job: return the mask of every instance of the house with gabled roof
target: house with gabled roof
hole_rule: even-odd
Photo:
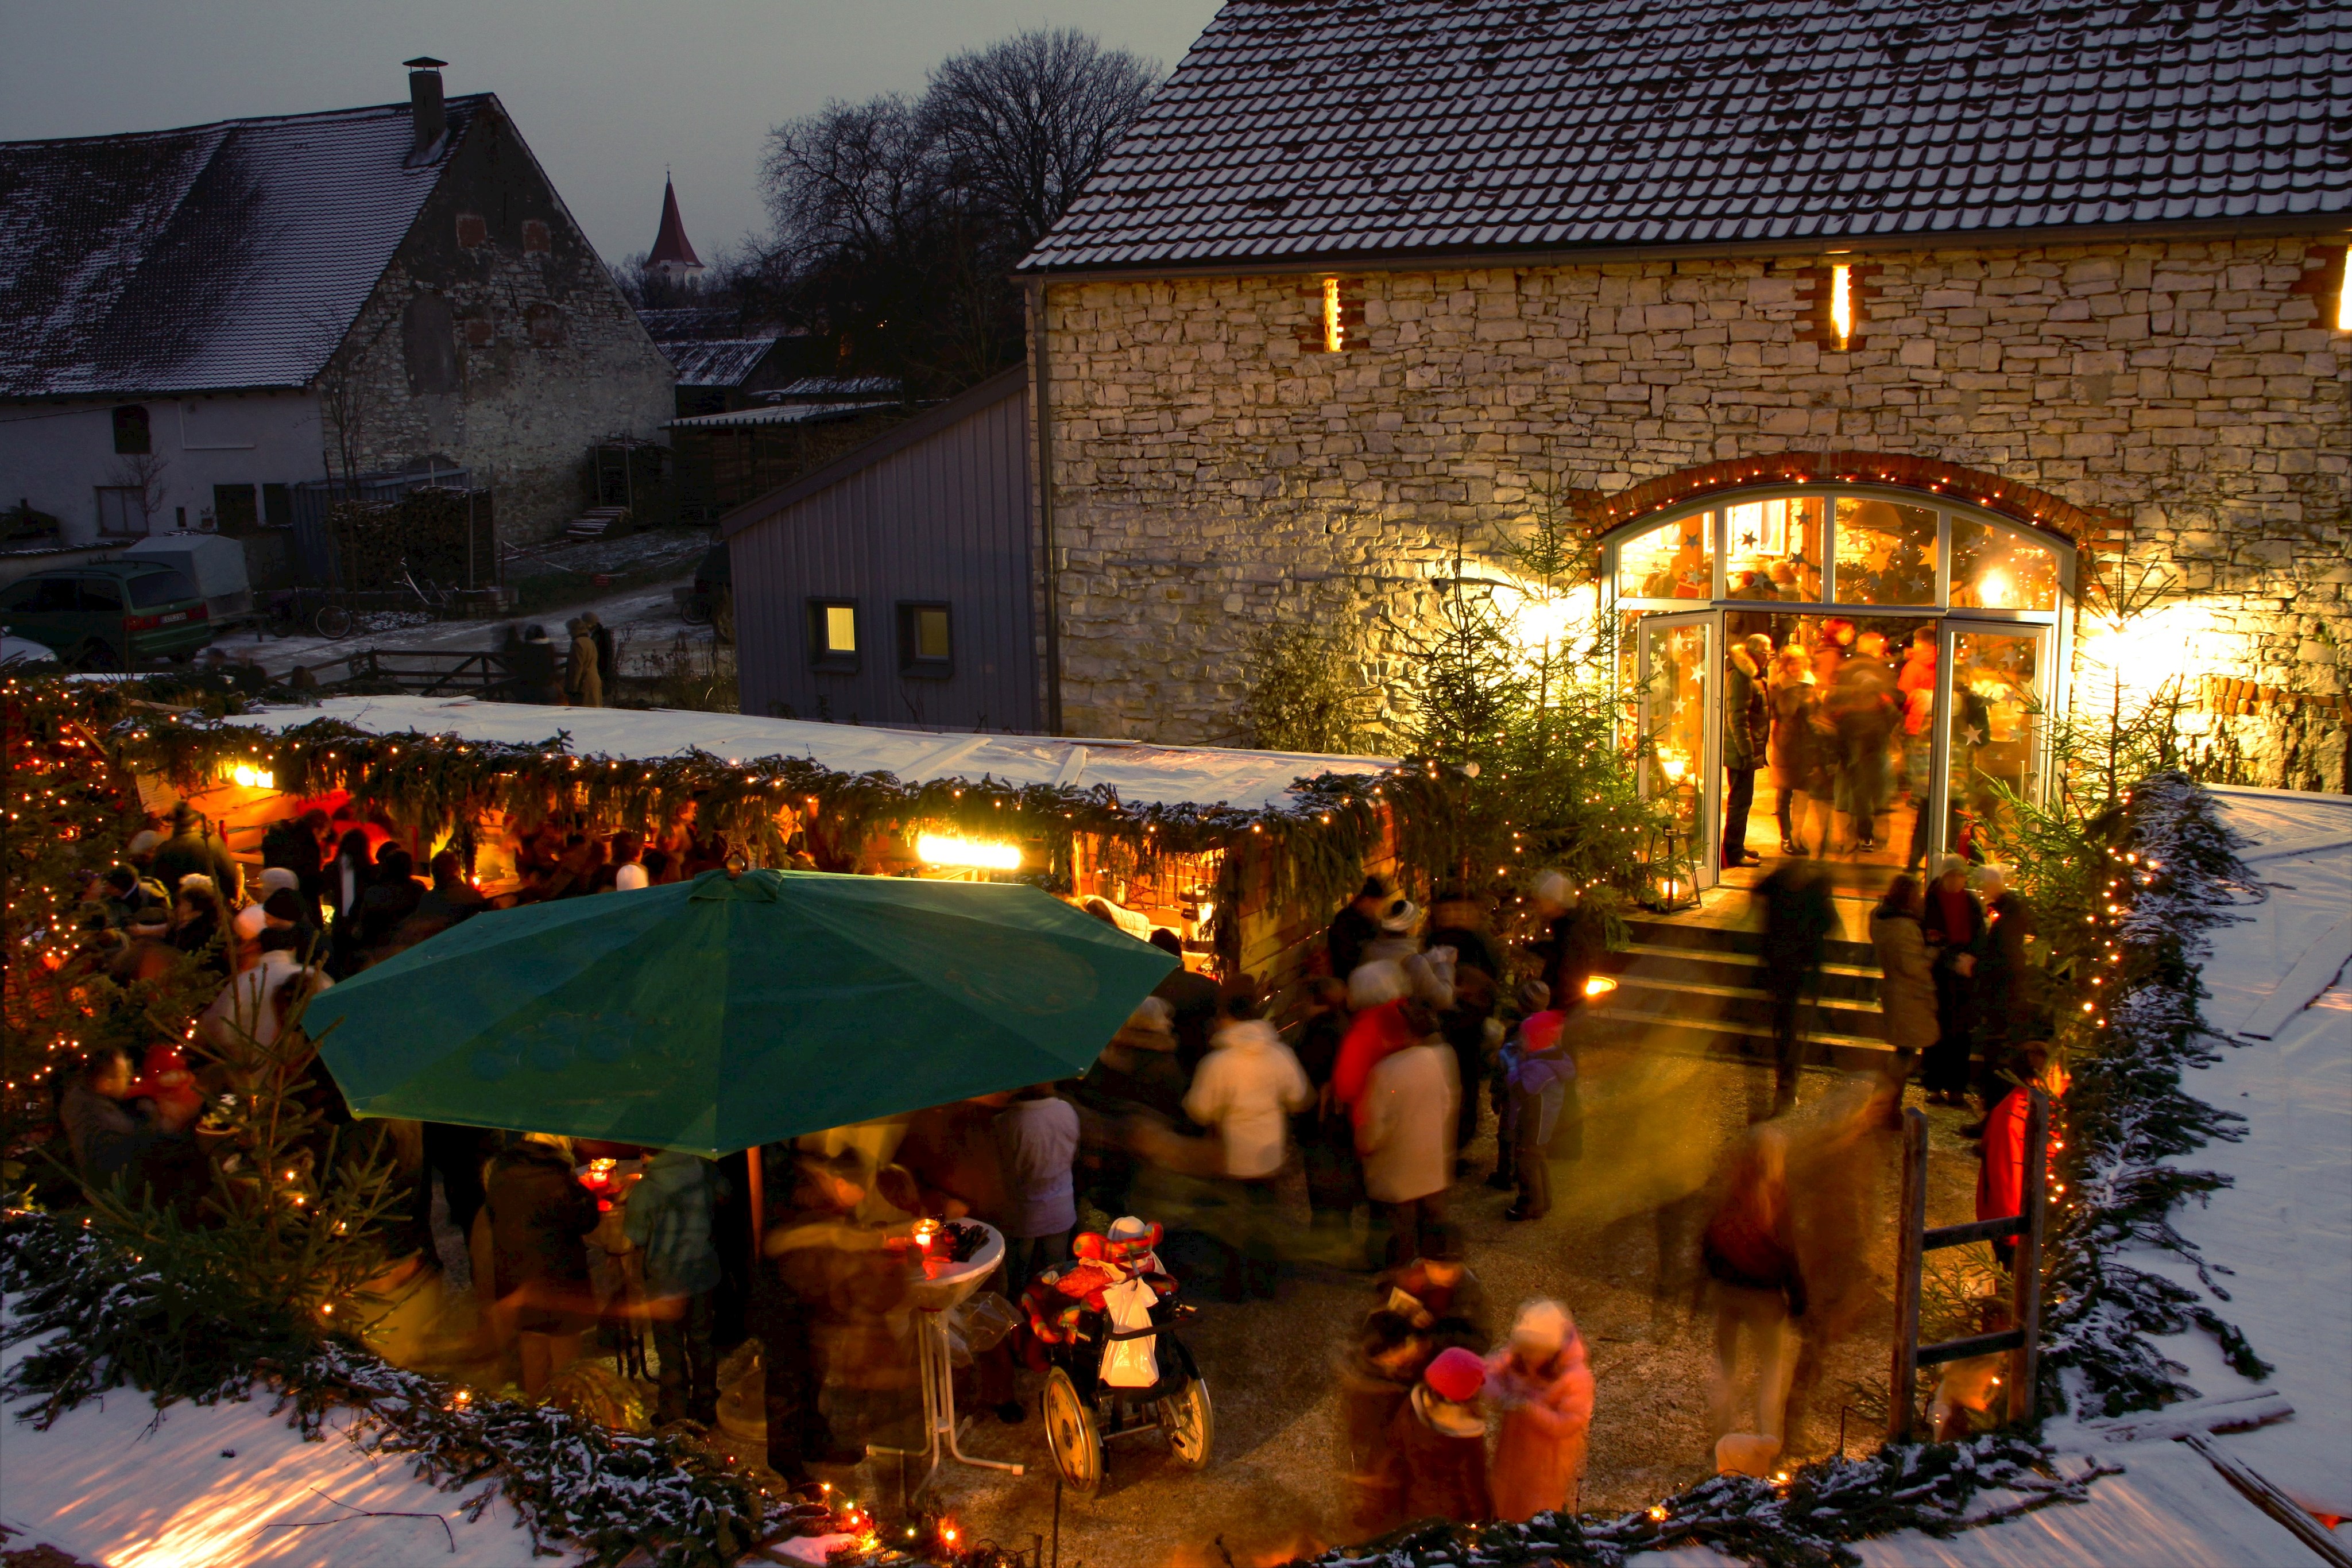
[[[500,529],[525,538],[553,532],[579,507],[589,448],[612,434],[654,437],[672,413],[672,374],[495,95],[444,96],[439,60],[411,60],[407,102],[329,112],[247,119],[164,131],[0,144],[0,502],[58,518],[65,544],[187,527],[241,531],[290,521],[292,490],[306,483],[412,468],[461,469],[495,492]]]
[[[2114,685],[2178,706],[2179,755],[2226,779],[2345,789],[2352,667],[2346,244],[2352,232],[2352,4],[2342,1],[1804,0],[1767,7],[1715,0],[1228,0],[1117,150],[1025,260],[1051,722],[1062,732],[1177,741],[1228,733],[1254,632],[1292,618],[1362,630],[1365,678],[1397,688],[1398,627],[1468,577],[1514,598],[1511,546],[1544,517],[1569,519],[1581,542],[1576,603],[1614,631],[1664,789],[1684,796],[1700,860],[1731,845],[1725,684],[1738,641],[1919,658],[1921,756],[1899,759],[1927,847],[1953,848],[1991,780],[2046,789],[2052,720]]]

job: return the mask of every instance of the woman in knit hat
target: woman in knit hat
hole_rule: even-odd
[[[1545,1511],[1576,1511],[1594,1399],[1594,1385],[1585,1346],[1568,1312],[1555,1301],[1537,1301],[1523,1306],[1507,1343],[1486,1360],[1484,1394],[1487,1406],[1500,1415],[1499,1437],[1491,1471],[1491,1491],[1496,1518],[1524,1521]]]

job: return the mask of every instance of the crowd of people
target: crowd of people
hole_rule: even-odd
[[[1934,834],[1928,795],[1935,734],[1937,648],[1935,624],[1920,623],[1900,647],[1890,646],[1886,633],[1843,618],[1773,617],[1744,612],[1729,617],[1721,752],[1727,779],[1721,862],[1726,870],[1761,863],[1763,856],[1747,842],[1759,771],[1769,780],[1782,856],[1867,855],[1892,849],[1885,822],[1898,804],[1907,804],[1914,814],[1903,850],[1906,869],[1919,870]],[[1969,836],[1975,800],[1956,799],[1964,838]],[[1955,699],[1980,710],[1982,701],[1962,685]],[[1985,733],[1983,714],[1970,715],[1979,735]],[[1784,629],[1776,648],[1773,627]]]
[[[1337,1346],[1338,1463],[1364,1533],[1415,1518],[1515,1519],[1577,1504],[1596,1395],[1591,1356],[1567,1304],[1538,1297],[1494,1320],[1456,1214],[1465,1183],[1509,1193],[1506,1221],[1541,1220],[1587,1133],[1580,1082],[1602,1028],[1587,998],[1610,944],[1608,905],[1555,871],[1534,883],[1532,928],[1506,942],[1492,895],[1441,886],[1427,908],[1376,876],[1334,915],[1297,1016],[1278,1030],[1256,986],[1175,967],[1082,1078],[974,1099],[726,1159],[428,1124],[410,1134],[410,1240],[479,1307],[479,1348],[505,1358],[526,1397],[544,1396],[595,1337],[613,1347],[650,1334],[659,1419],[716,1420],[722,1354],[757,1339],[770,1464],[788,1479],[855,1458],[907,1400],[905,1235],[918,1218],[987,1219],[1007,1240],[994,1291],[1013,1309],[1072,1267],[1074,1241],[1098,1250],[1160,1208],[1205,1244],[1193,1281],[1232,1301],[1275,1296],[1296,1260],[1308,1256],[1374,1277],[1369,1301]],[[1717,1464],[1762,1471],[1783,1446],[1790,1393],[1850,1291],[1825,1287],[1797,1239],[1791,1181],[1860,1189],[1859,1139],[1883,1124],[1916,1066],[1934,1103],[1979,1095],[1986,1155],[1979,1207],[2014,1205],[2024,1157],[2017,1082],[2062,1086],[2041,1032],[2024,947],[2032,913],[1992,868],[1947,860],[1928,888],[1898,875],[1871,918],[1893,1061],[1846,1108],[1801,1127],[1791,1118],[1804,1060],[1798,1020],[1838,921],[1817,861],[1793,858],[1759,887],[1780,1051],[1773,1114],[1736,1143],[1692,1217],[1689,1249],[1716,1312]],[[86,1178],[189,1181],[188,1124],[246,1042],[278,1040],[308,995],[493,904],[446,848],[422,876],[389,824],[320,806],[272,826],[249,882],[201,817],[184,804],[92,881],[89,960],[131,977],[174,952],[204,964],[219,986],[193,1041],[158,1043],[142,1062],[100,1051],[66,1089],[61,1115]],[[558,816],[512,834],[513,881],[496,904],[627,892],[723,864],[729,845],[688,811],[661,834],[601,833]],[[1034,1336],[1019,1328],[971,1346],[975,1397],[1008,1423],[1024,1418],[1015,1372],[1039,1364]],[[1474,1171],[1465,1154],[1492,1124],[1493,1166]],[[583,1184],[591,1161],[616,1162],[603,1187]]]

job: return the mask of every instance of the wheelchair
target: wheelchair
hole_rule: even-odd
[[[1045,1347],[1048,1368],[1041,1402],[1045,1433],[1053,1458],[1067,1487],[1081,1497],[1096,1493],[1104,1477],[1105,1442],[1154,1430],[1164,1432],[1177,1464],[1196,1470],[1207,1465],[1213,1438],[1213,1414],[1209,1388],[1187,1346],[1170,1329],[1195,1309],[1164,1300],[1151,1309],[1151,1328],[1116,1333],[1108,1312],[1083,1309],[1069,1339]],[[1148,1336],[1152,1339],[1157,1381],[1144,1386],[1114,1386],[1101,1376],[1107,1351],[1118,1341]]]

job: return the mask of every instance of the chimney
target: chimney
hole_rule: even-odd
[[[404,62],[408,67],[414,126],[414,138],[408,162],[419,162],[430,152],[445,133],[446,120],[440,68],[447,63],[429,57],[420,57]]]

